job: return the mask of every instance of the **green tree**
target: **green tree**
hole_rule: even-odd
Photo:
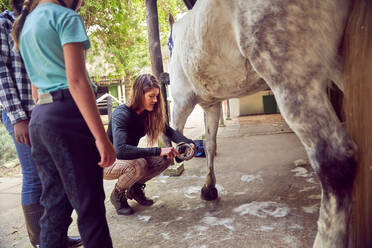
[[[148,42],[146,20],[146,13],[144,0],[109,0],[105,1],[85,0],[86,4],[81,13],[85,22],[91,42],[91,49],[87,56],[88,63],[92,64],[91,73],[94,72],[93,76],[101,76],[124,77],[129,81],[144,67],[149,65]],[[166,44],[169,32],[168,15],[171,12],[174,16],[181,12],[187,11],[182,0],[158,0],[159,25],[161,41],[162,46]],[[101,59],[103,63],[97,62],[97,58]],[[105,65],[111,65],[105,69]]]
[[[9,10],[11,9],[10,0],[0,0],[0,12],[2,12],[8,9]]]
[[[83,18],[91,41],[91,48],[87,55],[87,62],[93,66],[90,71],[93,76],[99,77],[103,76],[116,77],[124,77],[129,81],[144,67],[149,65],[150,62],[149,57],[146,19],[145,0],[106,0],[102,1],[92,0],[85,0],[86,6],[80,11]],[[158,7],[160,38],[162,46],[166,45],[169,33],[168,16],[170,12],[174,16],[187,10],[182,0],[158,0]],[[0,11],[11,8],[10,4],[11,0],[0,0]]]

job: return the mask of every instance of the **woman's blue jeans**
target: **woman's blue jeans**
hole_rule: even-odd
[[[37,171],[36,166],[31,157],[31,148],[27,145],[16,142],[14,133],[14,129],[9,118],[4,110],[2,112],[2,120],[5,127],[11,136],[15,145],[17,154],[19,159],[22,171],[22,184],[21,201],[22,205],[28,205],[32,204],[39,203],[42,191],[42,187],[40,179]]]

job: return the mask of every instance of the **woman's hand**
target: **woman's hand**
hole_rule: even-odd
[[[115,161],[116,159],[116,155],[113,147],[111,143],[108,139],[109,138],[104,138],[100,140],[96,140],[96,146],[99,152],[101,160],[100,161],[98,164],[99,166],[103,168],[111,166]]]
[[[173,147],[167,147],[165,148],[161,148],[161,152],[160,156],[165,156],[169,159],[174,159],[175,157],[180,155],[178,151]]]

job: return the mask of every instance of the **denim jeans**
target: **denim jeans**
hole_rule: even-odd
[[[14,129],[11,123],[9,118],[4,109],[2,112],[2,120],[5,127],[11,136],[15,145],[18,158],[20,162],[22,173],[22,182],[21,201],[22,205],[28,205],[32,204],[39,203],[42,191],[42,187],[35,164],[32,159],[31,154],[31,148],[27,145],[16,142],[14,134]]]
[[[59,94],[60,98],[52,103],[38,105],[34,108],[30,124],[30,134],[32,149],[32,156],[35,161],[43,187],[41,202],[45,209],[44,214],[40,221],[41,229],[40,247],[45,248],[57,248],[62,247],[63,241],[67,234],[68,227],[71,223],[71,213],[74,208],[78,217],[77,222],[80,234],[85,248],[111,248],[112,244],[106,219],[104,202],[105,198],[103,186],[103,169],[98,166],[100,157],[95,145],[95,141],[75,103],[67,91]]]

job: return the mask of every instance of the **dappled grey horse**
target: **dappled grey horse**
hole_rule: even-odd
[[[350,0],[212,0],[199,0],[191,11],[173,25],[172,37],[174,44],[170,66],[171,91],[174,101],[173,121],[176,129],[182,132],[187,118],[196,104],[200,104],[206,113],[206,137],[207,171],[206,182],[202,190],[202,198],[206,200],[215,200],[218,196],[213,164],[216,148],[216,137],[222,100],[251,94],[270,87],[274,94],[283,117],[305,147],[309,160],[321,183],[322,195],[317,235],[313,247],[347,247],[348,222],[350,214],[353,180],[355,172],[355,161],[353,157],[356,149],[354,144],[339,121],[328,99],[326,90],[327,84],[331,79],[343,91],[344,84],[340,51],[351,5]]]

